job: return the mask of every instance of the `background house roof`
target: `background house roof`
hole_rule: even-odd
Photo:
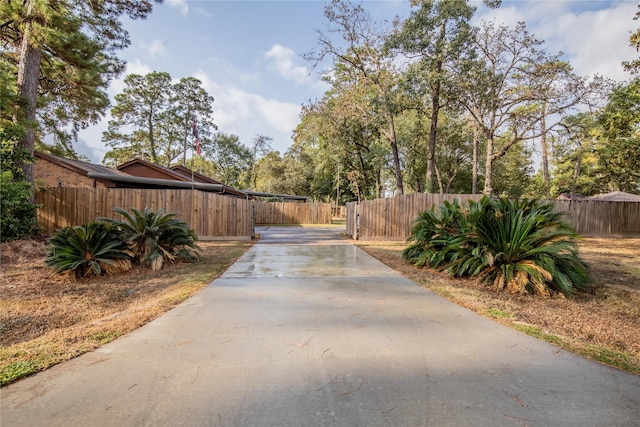
[[[610,201],[640,202],[640,195],[633,194],[620,191],[617,191],[604,194],[599,194],[588,198],[589,200],[593,200]]]

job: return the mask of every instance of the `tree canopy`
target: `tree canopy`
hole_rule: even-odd
[[[192,77],[182,78],[175,84],[167,72],[153,72],[146,75],[129,74],[124,80],[125,86],[123,92],[115,96],[115,104],[111,111],[112,117],[102,138],[106,145],[112,148],[105,156],[104,162],[113,166],[131,160],[136,157],[166,166],[173,165],[179,158],[185,166],[189,149],[195,152],[194,126],[203,145],[209,144],[213,131],[217,130],[217,126],[213,123],[213,106],[214,98],[207,93],[198,79]]]
[[[112,0],[90,1],[53,0],[9,0],[0,3],[0,41],[2,45],[0,60],[11,68],[11,80],[16,81],[16,91],[20,102],[18,107],[11,111],[13,121],[25,127],[25,133],[16,143],[17,148],[33,153],[36,140],[42,141],[44,134],[52,135],[69,153],[73,153],[71,143],[75,133],[100,119],[110,103],[105,91],[111,81],[123,72],[125,63],[117,57],[117,52],[130,44],[128,32],[122,26],[121,17],[126,16],[132,19],[145,18],[152,10],[153,3],[161,0]],[[29,163],[23,163],[24,176],[29,181],[33,181],[33,168]]]
[[[116,96],[109,125],[102,139],[110,149],[103,162],[111,166],[138,157],[163,165],[185,164],[240,189],[304,195],[319,201],[343,202],[414,192],[482,193],[502,196],[553,197],[562,192],[590,194],[617,189],[640,194],[639,79],[615,85],[598,76],[578,76],[560,53],[552,52],[522,22],[511,27],[485,21],[472,26],[475,5],[465,0],[413,0],[408,18],[375,22],[363,3],[333,0],[325,6],[326,29],[317,31],[317,45],[305,58],[330,86],[323,95],[304,104],[291,148],[282,154],[272,149],[270,136],[257,134],[252,141],[240,141],[238,136],[219,132],[213,118],[214,99],[194,76],[176,80],[163,71],[125,77],[125,90]],[[111,0],[76,2],[69,0],[13,0],[0,3],[0,73],[3,79],[0,96],[3,146],[22,154],[11,157],[25,166],[19,175],[30,179],[28,162],[35,143],[52,134],[59,153],[73,157],[73,138],[77,131],[101,119],[110,104],[104,89],[123,71],[123,63],[115,54],[130,43],[120,17],[145,18],[156,1]],[[634,75],[639,68],[636,60],[621,64]],[[188,155],[195,152],[195,130],[200,141],[201,156]],[[640,48],[637,31],[628,39],[634,48]],[[491,7],[500,7],[500,1],[484,1]]]

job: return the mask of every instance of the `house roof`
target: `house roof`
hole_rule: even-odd
[[[150,188],[188,188],[199,189],[205,191],[212,191],[244,198],[248,196],[245,193],[227,185],[223,184],[216,180],[191,170],[183,166],[175,166],[171,168],[155,164],[142,159],[137,158],[118,166],[119,170],[139,179],[131,180],[132,179],[119,180],[120,185],[132,186],[137,185],[137,186],[144,185]],[[183,184],[175,184],[180,181]]]
[[[241,198],[251,197],[266,198],[273,198],[281,200],[290,200],[307,201],[307,196],[301,196],[238,190],[207,176],[191,170],[181,165],[175,166],[171,168],[155,164],[138,158],[122,164],[115,169],[101,165],[64,158],[40,152],[35,152],[36,157],[42,158],[86,176],[118,187],[131,188],[164,188],[187,189],[197,189],[202,191],[215,192]]]
[[[600,194],[587,198],[590,200],[608,201],[631,202],[640,202],[640,195],[633,194],[620,191],[615,191],[608,193],[604,194]]]
[[[127,174],[118,170],[109,168],[105,166],[72,159],[64,158],[49,154],[37,151],[34,152],[35,157],[47,160],[62,167],[87,176],[89,172],[94,172],[104,174],[109,174],[122,176]]]
[[[171,166],[171,170],[186,178],[190,181],[193,179],[194,181],[198,182],[214,184],[221,184],[223,183],[215,179],[194,171],[182,165]]]
[[[129,175],[143,177],[165,179],[183,181],[191,181],[191,179],[184,176],[168,167],[163,166],[138,158],[137,158],[117,166],[117,170],[125,172]]]

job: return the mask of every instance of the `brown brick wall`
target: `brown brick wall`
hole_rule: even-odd
[[[94,188],[94,179],[90,178],[75,171],[68,169],[42,158],[36,158],[34,169],[35,180],[37,184],[46,187],[55,187],[59,186],[66,187],[73,187]],[[97,180],[96,187],[101,188],[107,187],[102,183]]]

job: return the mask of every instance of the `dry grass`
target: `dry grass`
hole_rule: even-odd
[[[403,275],[454,302],[502,323],[590,358],[640,375],[640,238],[586,238],[579,244],[581,257],[589,263],[594,284],[592,291],[567,297],[561,295],[549,298],[530,296],[519,296],[502,293],[498,294],[473,280],[452,279],[439,272],[417,268],[404,262],[401,257],[401,251],[406,247],[406,243],[359,243],[360,247]]]
[[[75,281],[65,277],[52,275],[51,270],[44,263],[45,242],[39,241],[18,241],[0,244],[0,384],[5,384],[19,378],[82,354],[133,330],[156,318],[198,291],[217,277],[253,244],[249,242],[199,242],[202,252],[202,261],[193,264],[181,263],[170,265],[156,272],[140,267],[120,275]]]

